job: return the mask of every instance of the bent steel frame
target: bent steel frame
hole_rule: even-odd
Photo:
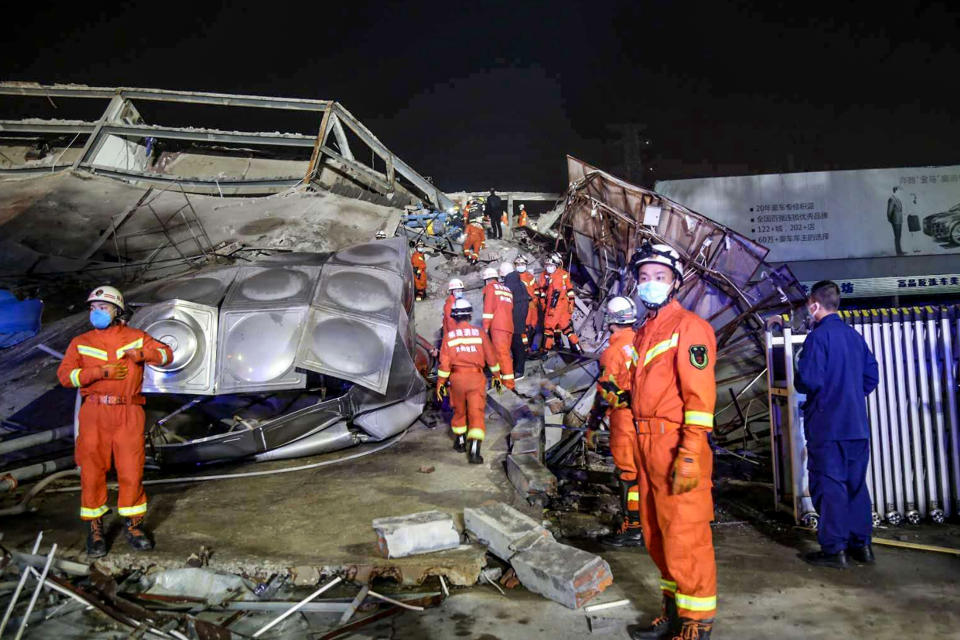
[[[108,135],[157,138],[244,145],[303,147],[313,149],[306,173],[300,184],[314,186],[324,166],[384,195],[403,193],[445,211],[454,205],[450,198],[396,155],[343,106],[336,101],[122,87],[113,88],[63,84],[43,85],[37,83],[1,82],[0,95],[55,98],[60,97],[110,100],[107,107],[98,121],[25,119],[0,121],[0,133],[26,133],[46,135],[71,134],[88,136],[81,154],[71,165],[54,166],[52,170],[83,170],[150,183],[169,181],[169,176],[97,166],[93,161]],[[322,114],[317,136],[295,133],[228,131],[205,128],[156,126],[145,124],[134,106],[135,101],[153,101],[317,112]],[[382,171],[359,161],[349,142],[347,130],[366,145],[385,167]],[[289,187],[290,180],[261,181],[258,186]],[[36,168],[4,169],[3,175],[36,173]],[[186,183],[199,186],[213,186],[214,182],[195,179]]]

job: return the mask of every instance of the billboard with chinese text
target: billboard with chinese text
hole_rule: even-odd
[[[772,262],[960,253],[960,166],[818,172],[662,181],[656,183],[655,191],[684,206],[732,228],[771,249],[768,259]]]

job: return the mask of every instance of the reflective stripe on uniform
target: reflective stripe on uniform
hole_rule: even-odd
[[[482,316],[483,319],[492,319],[494,318],[494,314],[483,313]]]
[[[467,431],[467,426],[465,425],[463,426],[451,426],[452,432],[456,435],[462,435],[466,433]]]
[[[108,353],[104,350],[85,345],[77,345],[77,351],[81,354],[101,360],[108,361]]]
[[[71,371],[69,376],[70,380],[74,387],[79,388],[81,385],[80,378],[81,368],[76,368]]]
[[[81,518],[93,519],[98,518],[105,514],[108,510],[108,507],[105,505],[100,506],[100,507],[92,509],[81,507],[80,513]]]
[[[459,345],[468,344],[482,344],[482,337],[470,337],[468,338],[456,338],[448,341],[447,345],[450,347],[454,347]]]
[[[136,340],[121,347],[116,350],[116,356],[118,359],[122,357],[123,353],[127,350],[132,349],[142,349],[143,345],[143,338],[141,337]]]
[[[438,377],[443,378],[449,377],[450,376],[450,372],[441,370],[438,369]]]
[[[503,380],[513,380],[514,378],[514,374],[503,374],[502,377]]]
[[[712,413],[700,411],[684,411],[684,423],[688,425],[702,426],[712,428],[714,421],[714,416]]]
[[[475,428],[471,428],[467,433],[467,439],[483,441],[485,436],[485,432],[483,429]]]
[[[118,513],[120,516],[127,517],[138,515],[146,514],[147,507],[147,503],[143,502],[142,504],[130,507],[118,507]]]
[[[632,490],[627,492],[627,499],[629,503],[629,501],[638,502],[639,500],[639,492],[637,489],[636,491]]]
[[[678,347],[679,333],[674,333],[670,339],[660,342],[647,351],[644,360],[643,366],[645,367],[651,360],[672,348]]]
[[[716,596],[701,597],[691,596],[676,592],[676,602],[678,609],[685,609],[691,611],[711,611],[717,609],[717,600]]]
[[[500,365],[498,364],[491,367],[490,366],[490,370],[492,373],[496,373],[500,371]]]
[[[161,358],[160,366],[164,366],[167,362],[167,358],[166,351],[163,349],[157,349],[160,354]]]
[[[675,594],[677,589],[677,582],[666,580],[662,578],[660,580],[660,590],[674,594]]]

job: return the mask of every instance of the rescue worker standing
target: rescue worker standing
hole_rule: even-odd
[[[457,278],[452,278],[448,284],[448,289],[449,295],[445,301],[443,313],[442,334],[445,336],[448,331],[453,327],[454,322],[451,313],[454,302],[463,297],[464,287],[463,281]]]
[[[867,467],[870,455],[870,431],[865,398],[877,388],[879,380],[878,364],[863,337],[838,316],[840,293],[837,285],[830,281],[820,281],[813,286],[806,302],[809,316],[816,324],[806,337],[797,361],[795,387],[807,396],[803,407],[810,486],[814,506],[821,519],[816,533],[822,550],[804,555],[809,564],[845,569],[848,555],[858,562],[870,564],[874,562],[871,540],[872,527],[871,500],[866,483]]]
[[[424,300],[426,296],[427,284],[427,274],[425,257],[423,252],[424,242],[418,241],[411,256],[411,262],[414,273],[415,300],[420,301]]]
[[[614,297],[609,302],[606,309],[607,321],[610,332],[608,346],[601,355],[599,362],[601,370],[597,385],[598,395],[606,405],[610,431],[610,449],[614,460],[620,491],[620,504],[623,521],[617,533],[600,539],[603,544],[620,547],[643,547],[643,538],[640,516],[638,475],[637,470],[638,442],[631,409],[631,392],[633,385],[633,376],[638,364],[638,356],[634,344],[636,334],[633,327],[637,320],[637,310],[633,301],[624,297]]]
[[[477,264],[479,257],[479,251],[484,248],[485,242],[485,234],[482,223],[482,217],[474,217],[467,226],[465,231],[466,237],[463,245],[464,255],[471,264]]]
[[[108,512],[106,476],[112,461],[117,473],[119,487],[118,514],[125,519],[126,538],[135,550],[153,549],[153,542],[142,527],[148,501],[142,484],[145,449],[143,398],[141,391],[144,364],[164,365],[173,359],[172,349],[142,331],[127,326],[121,318],[124,308],[123,296],[116,288],[102,285],[89,294],[90,321],[94,329],[72,339],[57,372],[59,381],[64,387],[80,389],[82,403],[79,413],[79,428],[75,450],[75,459],[81,471],[81,518],[90,524],[85,550],[90,557],[99,557],[107,554],[103,517]]]
[[[483,330],[489,334],[500,365],[503,384],[510,389],[515,389],[515,378],[511,353],[511,347],[513,335],[513,295],[509,288],[498,281],[499,274],[497,270],[492,268],[486,268],[482,274],[485,285],[483,289],[483,307],[482,324]]]
[[[575,296],[574,287],[569,273],[562,268],[563,260],[559,253],[554,253],[548,259],[546,266],[546,287],[544,295],[544,350],[549,352],[555,345],[562,346],[561,334],[567,337],[571,351],[578,353],[583,352],[572,324],[572,314]]]
[[[529,349],[531,343],[535,332],[538,321],[538,308],[540,297],[537,286],[537,278],[527,270],[528,264],[527,260],[520,254],[514,261],[515,269],[524,285],[526,289],[529,299],[527,311],[524,323],[524,330],[522,336],[522,343],[525,349]]]
[[[524,376],[526,354],[525,339],[525,324],[529,303],[529,297],[526,287],[519,274],[515,272],[514,265],[509,262],[503,262],[499,268],[499,274],[503,283],[510,291],[512,295],[512,335],[510,352],[514,375],[516,380]]]
[[[436,393],[437,400],[441,402],[447,391],[446,386],[449,381],[451,402],[454,412],[451,422],[451,428],[455,436],[454,449],[461,452],[468,450],[468,463],[482,464],[481,444],[485,436],[486,378],[483,371],[485,363],[493,375],[491,383],[498,391],[502,388],[500,370],[492,344],[484,331],[469,322],[472,316],[472,307],[466,299],[457,299],[451,311],[454,322],[453,329],[446,333],[441,346]]]
[[[664,243],[640,247],[631,262],[636,269],[638,295],[649,312],[643,325],[638,329],[635,344],[639,359],[633,382],[631,405],[637,431],[641,521],[649,554],[659,569],[663,604],[663,614],[646,627],[630,629],[631,638],[681,638],[685,640],[709,639],[716,610],[716,568],[710,523],[714,514],[712,495],[712,454],[707,437],[713,426],[716,395],[715,377],[716,341],[712,327],[697,315],[684,309],[673,297],[682,284],[683,269],[678,252]]]
[[[526,227],[528,223],[528,215],[525,209],[525,205],[521,203],[519,206],[519,214],[518,212],[516,227],[519,228]]]

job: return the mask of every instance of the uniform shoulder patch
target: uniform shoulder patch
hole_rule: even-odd
[[[693,366],[701,370],[706,368],[708,364],[708,352],[707,345],[691,345],[689,349],[690,361]]]

